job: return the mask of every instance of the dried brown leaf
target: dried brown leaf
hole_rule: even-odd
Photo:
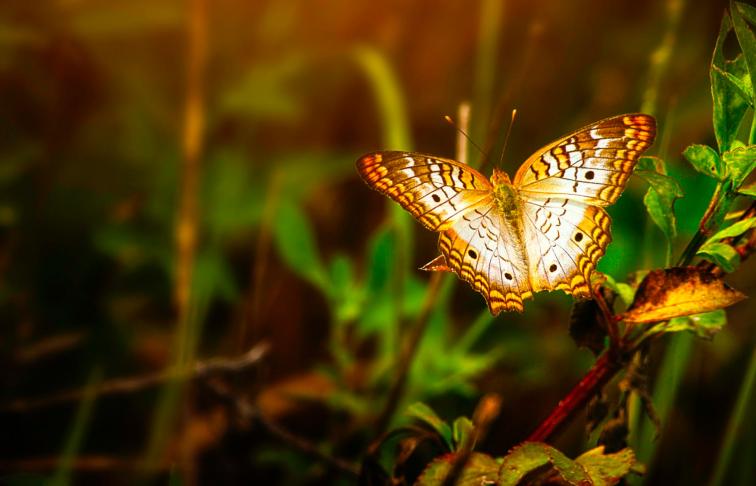
[[[649,323],[721,309],[743,300],[746,296],[742,293],[728,286],[721,278],[717,278],[709,272],[695,267],[675,267],[651,271],[640,284],[633,303],[623,317],[627,323]]]

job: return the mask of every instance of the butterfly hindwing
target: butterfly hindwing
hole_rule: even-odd
[[[641,153],[652,144],[655,136],[655,121],[652,116],[641,114],[627,114],[606,119],[583,128],[537,151],[522,165],[515,176],[513,183],[523,197],[563,197],[598,206],[606,206],[614,203],[623,190]]]
[[[357,163],[358,172],[371,187],[397,201],[427,228],[434,231],[442,231],[448,228],[463,214],[475,207],[490,201],[492,186],[484,176],[467,165],[451,160],[416,153],[400,152],[378,152],[363,156]]]
[[[496,315],[503,310],[523,311],[523,299],[531,296],[527,267],[523,248],[497,210],[496,204],[492,202],[466,213],[449,228],[442,233],[439,239],[439,248],[449,268],[484,296],[492,314]]]
[[[530,278],[534,291],[560,289],[577,297],[586,298],[591,296],[590,281],[591,274],[611,240],[610,229],[611,219],[603,208],[564,198],[550,197],[545,199],[529,198],[524,201],[524,230],[530,268]]]

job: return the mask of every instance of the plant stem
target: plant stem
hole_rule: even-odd
[[[613,377],[623,366],[623,360],[616,359],[613,353],[606,352],[598,359],[587,373],[550,414],[536,429],[528,438],[527,441],[543,442],[548,440],[564,426],[604,385],[610,381]]]
[[[708,206],[699,224],[698,230],[686,247],[678,261],[677,266],[686,266],[691,262],[701,245],[705,240],[708,235],[709,230],[708,226],[711,218],[718,210],[724,195],[723,187],[723,183],[719,182],[711,198]]]
[[[398,407],[405,390],[408,377],[415,356],[425,332],[432,308],[441,287],[443,272],[434,272],[431,276],[422,309],[400,354],[396,374],[397,378],[390,391],[385,405],[376,422],[376,436],[380,436],[388,427],[395,412]]]
[[[205,108],[205,72],[207,63],[208,45],[207,16],[208,0],[189,0],[187,4],[187,43],[182,135],[182,160],[180,170],[179,202],[175,232],[176,269],[174,295],[177,312],[177,325],[174,335],[174,348],[171,366],[177,369],[192,361],[199,336],[200,323],[197,292],[194,291],[194,278],[199,228],[199,192],[202,152],[203,154],[206,117]],[[159,457],[163,452],[176,420],[176,409],[180,402],[182,382],[166,383],[158,400],[146,449],[146,463],[157,464]]]
[[[732,415],[731,415],[712,479],[709,484],[711,486],[718,486],[723,483],[735,450],[736,443],[743,430],[743,423],[748,411],[750,410],[748,406],[752,398],[756,381],[756,346],[754,346],[751,356],[749,365],[736,401],[735,407]]]

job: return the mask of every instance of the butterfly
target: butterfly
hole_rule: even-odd
[[[580,299],[592,298],[591,276],[611,239],[610,230],[611,219],[604,208],[614,203],[621,194],[640,156],[655,140],[656,120],[647,114],[626,114],[598,121],[541,148],[525,161],[511,180],[505,171],[494,168],[490,180],[472,167],[457,161],[413,152],[385,151],[366,154],[357,161],[357,171],[369,186],[396,201],[428,229],[440,233],[438,247],[441,255],[421,268],[432,271],[451,271],[483,295],[492,314],[497,315],[502,311],[524,311],[523,301],[539,291],[561,290]]]

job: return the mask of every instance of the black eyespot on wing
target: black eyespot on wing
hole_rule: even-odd
[[[440,198],[437,194],[433,194],[432,197],[433,201],[437,203],[440,202]]]
[[[594,173],[593,171],[587,171],[585,175],[586,179],[591,180],[593,179],[595,174]]]
[[[583,234],[581,232],[577,232],[575,235],[575,241],[580,242],[583,238]]]
[[[507,280],[512,280],[513,278],[513,276],[509,273],[505,273],[504,276]]]
[[[557,266],[556,264],[552,264],[549,268],[550,273],[551,272],[555,272],[557,270]]]
[[[473,249],[469,249],[471,250],[468,250],[468,254],[471,258],[475,259],[477,258],[477,254]]]

